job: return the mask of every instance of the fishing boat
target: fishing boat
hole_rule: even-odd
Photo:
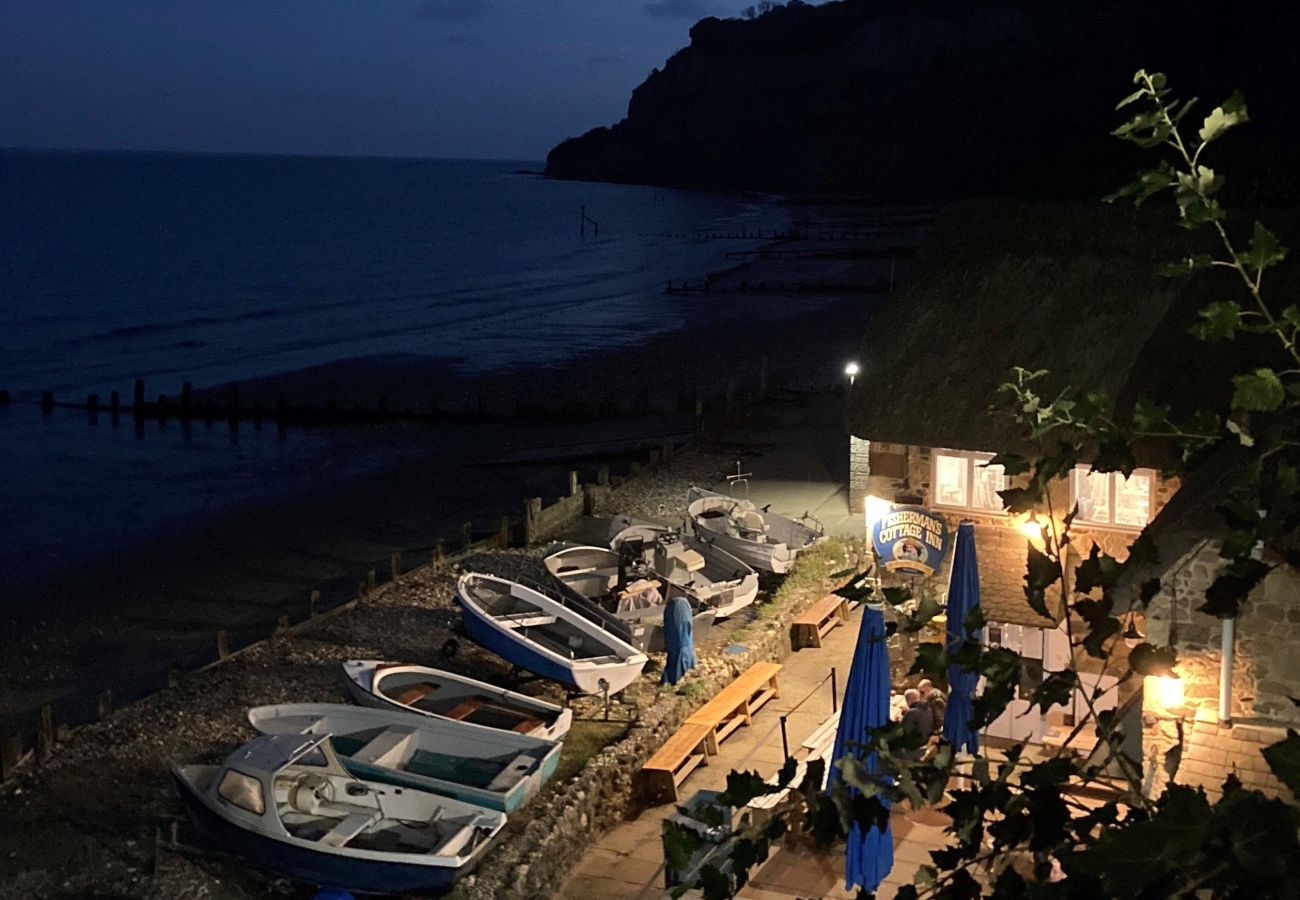
[[[455,721],[488,731],[502,730],[552,741],[562,740],[571,726],[572,712],[564,707],[447,671],[416,665],[368,660],[346,660],[342,665],[348,690],[354,699],[363,706],[407,711],[430,717]]]
[[[702,606],[713,609],[718,619],[724,619],[755,602],[759,588],[758,575],[749,564],[716,545],[670,528],[624,517],[616,517],[611,526],[610,547],[633,566],[638,562],[671,584],[680,587]]]
[[[536,589],[497,576],[468,572],[457,581],[457,598],[463,608],[465,629],[473,639],[518,667],[570,687],[582,693],[616,694],[636,679],[647,662],[647,656],[610,631],[573,610],[569,605]]]
[[[369,894],[444,893],[478,864],[506,822],[505,814],[418,789],[359,779],[345,769],[324,735],[263,734],[232,753],[221,766],[187,765],[171,770],[187,812],[201,834],[262,868],[311,885]]]
[[[448,720],[399,711],[334,704],[287,704],[256,707],[247,714],[252,727],[265,734],[328,735],[334,752],[347,771],[358,778],[433,792],[486,808],[511,812],[533,797],[557,769],[562,744],[498,729],[483,729]]]
[[[697,538],[730,553],[759,570],[783,574],[789,571],[799,553],[824,539],[821,528],[808,527],[809,516],[798,520],[757,508],[750,502],[691,486],[687,495],[687,509]]]
[[[688,591],[663,579],[648,565],[639,560],[624,559],[615,551],[608,548],[557,542],[548,548],[543,563],[557,589],[570,600],[579,612],[596,611],[615,618],[626,635],[622,638],[640,651],[662,651],[664,647],[662,623],[664,610],[668,601],[676,596],[686,597],[693,610],[694,630],[696,634],[711,627],[717,611],[702,603]]]

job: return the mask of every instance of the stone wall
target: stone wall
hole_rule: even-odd
[[[869,479],[871,474],[869,457],[871,442],[850,434],[849,441],[849,504],[850,512],[860,514],[864,513],[864,502],[867,495],[871,493]]]
[[[1300,695],[1300,578],[1288,567],[1279,567],[1254,591],[1236,621],[1232,683],[1232,716],[1236,719],[1255,719],[1279,723],[1300,724],[1300,710],[1289,697]],[[1222,653],[1222,626],[1218,620],[1195,611],[1204,601],[1205,592],[1222,564],[1217,542],[1207,540],[1168,569],[1163,589],[1152,601],[1147,614],[1147,639],[1156,644],[1171,644],[1177,648],[1186,704],[1192,712],[1203,709],[1217,711]]]
[[[1213,710],[1202,708],[1183,720],[1182,759],[1175,776],[1178,783],[1204,788],[1212,802],[1221,798],[1223,782],[1229,774],[1235,774],[1246,787],[1294,803],[1295,798],[1270,770],[1261,753],[1264,748],[1285,738],[1285,729],[1255,725],[1221,723]],[[1178,717],[1148,713],[1144,747],[1144,768],[1148,776],[1148,794],[1158,796],[1169,780],[1163,766],[1165,753],[1178,742]]]
[[[458,900],[522,900],[555,895],[574,863],[598,836],[624,819],[637,802],[636,775],[644,764],[693,712],[749,665],[762,660],[781,660],[790,653],[789,632],[791,620],[832,588],[834,583],[825,576],[801,590],[773,601],[781,605],[747,629],[744,652],[704,657],[689,681],[700,686],[684,693],[674,689],[642,685],[639,718],[625,737],[594,756],[578,776],[532,803],[534,817],[519,831],[507,836],[492,852],[490,865],[459,883],[452,896]],[[825,575],[851,564],[848,559],[832,560],[822,560]]]

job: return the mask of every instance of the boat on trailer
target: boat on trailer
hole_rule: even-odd
[[[349,693],[362,706],[411,712],[424,716],[455,721],[491,732],[501,730],[553,741],[562,740],[569,730],[572,720],[572,711],[561,706],[448,671],[418,665],[367,660],[347,660],[341,663]]]
[[[790,570],[797,555],[825,538],[820,526],[811,528],[806,522],[812,520],[806,516],[799,520],[756,508],[752,502],[691,486],[687,494],[687,507],[696,537],[738,557],[756,569],[782,574]]]
[[[464,627],[473,639],[519,668],[588,694],[616,694],[639,677],[648,657],[607,628],[583,616],[561,600],[534,588],[493,575],[468,572],[457,581],[457,598],[464,611]]]
[[[256,707],[248,712],[249,722],[262,734],[326,735],[345,770],[359,778],[429,791],[502,812],[512,812],[534,796],[557,769],[562,744],[498,729],[484,729],[452,721],[401,711],[336,704],[287,704]]]
[[[749,564],[718,546],[668,527],[617,516],[611,526],[610,548],[626,560],[639,561],[671,584],[680,587],[703,606],[714,609],[718,619],[723,619],[754,603],[759,591],[759,576]]]
[[[543,563],[557,589],[575,604],[577,611],[594,610],[616,618],[627,634],[623,639],[642,651],[662,651],[664,647],[662,623],[666,602],[677,596],[686,597],[693,611],[693,626],[697,634],[711,627],[717,611],[703,604],[689,592],[662,579],[652,568],[638,560],[627,560],[610,548],[557,542],[549,547]]]
[[[505,814],[421,790],[359,779],[344,768],[324,735],[261,735],[229,755],[222,766],[186,765],[171,770],[182,800],[193,823],[204,836],[258,866],[306,884],[368,894],[444,893],[476,867],[507,821]]]

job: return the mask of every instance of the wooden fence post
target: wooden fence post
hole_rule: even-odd
[[[446,559],[443,541],[440,538],[436,543],[433,553],[432,559],[432,563],[436,571],[440,571],[444,568]]]
[[[498,543],[500,548],[508,548],[510,545],[510,522],[508,516],[502,516],[500,522],[498,536]]]
[[[587,516],[591,516],[595,514],[597,503],[596,493],[597,489],[596,485],[588,483],[583,485],[583,515]]]
[[[219,660],[224,660],[230,656],[229,652],[228,635],[226,629],[220,629],[217,633],[217,651]]]
[[[321,596],[321,592],[318,590],[312,590],[309,596],[309,618],[314,618],[317,614]]]
[[[102,722],[112,716],[112,693],[111,689],[107,689],[97,697],[97,719]]]
[[[579,487],[578,474],[576,470],[570,470],[569,475],[569,496],[573,496],[579,493]]]
[[[287,632],[290,626],[289,616],[285,614],[279,617],[273,636],[277,636]]]
[[[399,578],[402,572],[401,555],[399,552],[393,552],[390,557],[390,579],[395,580]]]
[[[540,498],[527,498],[524,502],[524,545],[531,545],[536,541],[538,530],[537,518],[540,514],[542,504]]]
[[[375,589],[377,582],[377,575],[376,570],[370,569],[367,573],[365,585],[365,589],[367,594],[371,592]]]

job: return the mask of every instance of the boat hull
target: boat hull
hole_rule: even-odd
[[[472,872],[488,847],[484,846],[475,859],[458,869],[442,866],[357,859],[304,847],[241,827],[220,815],[179,772],[173,771],[173,777],[188,816],[200,834],[223,849],[233,853],[261,868],[309,885],[334,888],[362,894],[385,895],[417,892],[446,894],[459,878]]]

